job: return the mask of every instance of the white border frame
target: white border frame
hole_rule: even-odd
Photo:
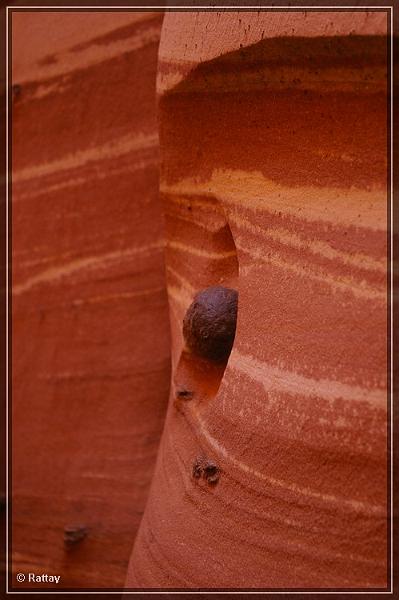
[[[130,6],[62,6],[6,6],[6,186],[6,563],[5,567],[6,579],[6,594],[45,594],[181,594],[311,594],[376,594],[393,595],[393,505],[393,416],[394,412],[393,399],[393,260],[393,111],[393,7],[384,5],[376,6],[254,6],[231,6],[227,5],[217,6]],[[165,12],[190,10],[197,9],[205,12],[223,10],[254,9],[268,11],[291,10],[297,12],[302,10],[323,11],[332,9],[336,11],[349,9],[354,11],[377,10],[389,10],[391,27],[390,36],[391,79],[390,94],[391,109],[390,114],[390,159],[391,163],[390,186],[390,217],[391,221],[390,234],[391,251],[390,256],[390,279],[391,291],[390,296],[391,308],[390,312],[391,354],[391,360],[390,364],[391,376],[390,383],[391,387],[390,402],[391,417],[390,428],[391,462],[391,571],[390,591],[300,591],[255,591],[251,590],[231,591],[176,591],[172,589],[155,591],[131,591],[118,588],[114,591],[63,591],[57,592],[54,588],[47,591],[9,591],[8,579],[9,553],[9,462],[9,388],[8,384],[9,366],[8,348],[9,334],[9,305],[8,301],[9,287],[8,283],[9,275],[9,229],[8,225],[9,191],[9,84],[9,12],[27,9],[57,11],[64,9],[73,11],[101,9],[101,12],[107,12],[123,10],[130,12],[155,9]]]

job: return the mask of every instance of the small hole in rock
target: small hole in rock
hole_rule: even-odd
[[[196,221],[186,221],[185,212],[181,220],[170,213],[168,224],[169,236],[187,246],[189,233],[193,240],[191,246],[198,244],[201,249],[200,259],[189,265],[190,276],[182,275],[188,266],[180,261],[180,255],[172,250],[167,258],[174,265],[168,268],[172,286],[180,288],[184,285],[196,289],[191,302],[175,325],[181,328],[178,337],[180,348],[180,355],[173,375],[174,397],[174,405],[177,410],[184,412],[191,403],[197,404],[217,396],[235,339],[238,307],[238,276],[239,270],[236,246],[226,214],[218,200],[214,199],[193,197],[183,205],[185,210],[192,205]]]
[[[176,385],[175,398],[177,403],[195,399],[199,400],[208,399],[215,396],[218,390],[233,346],[236,328],[238,304],[238,291],[220,286],[212,286],[199,292],[186,312],[183,323],[183,334],[185,342],[185,347],[181,355],[175,378]]]

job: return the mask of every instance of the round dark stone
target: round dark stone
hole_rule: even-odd
[[[213,286],[203,290],[196,295],[184,318],[183,325],[183,334],[188,348],[197,355],[216,362],[226,362],[229,356],[234,342],[237,318],[238,296],[238,291],[220,286]]]

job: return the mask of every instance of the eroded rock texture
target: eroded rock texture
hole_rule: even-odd
[[[165,413],[170,377],[169,352],[169,328],[163,264],[163,233],[158,195],[158,141],[155,111],[155,85],[158,45],[162,21],[161,13],[24,13],[13,14],[13,193],[12,214],[13,278],[13,334],[12,357],[13,391],[13,508],[12,554],[14,571],[60,574],[60,587],[104,588],[123,586],[129,554],[145,503]]]
[[[160,49],[159,77],[161,144],[163,163],[161,187],[167,222],[167,271],[172,335],[173,383],[170,405],[151,491],[130,564],[127,585],[133,587],[220,588],[233,587],[378,588],[387,586],[386,425],[386,268],[387,240],[386,15],[382,13],[260,13],[167,14]],[[196,292],[211,285],[222,285],[239,291],[238,325],[233,350],[217,391],[195,395],[198,387],[207,387],[208,369],[198,368],[199,378],[191,381],[186,368],[183,395],[176,404],[184,347],[181,323]],[[201,476],[208,460],[218,467],[220,478],[215,486],[206,485]]]

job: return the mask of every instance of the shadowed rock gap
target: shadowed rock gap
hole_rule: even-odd
[[[209,400],[217,395],[232,349],[235,333],[238,308],[238,294],[236,290],[238,281],[238,263],[236,247],[229,225],[222,209],[218,216],[226,221],[216,232],[208,236],[208,245],[203,249],[226,256],[221,265],[217,262],[207,261],[205,273],[207,284],[196,289],[193,302],[190,306],[181,325],[185,341],[173,379],[176,407],[181,407],[184,402],[193,400],[199,402]],[[198,307],[208,307],[211,313],[203,320],[198,313]],[[224,321],[224,311],[229,314],[222,325],[223,332],[217,331],[215,324]],[[191,330],[195,322],[201,323],[194,335]],[[212,219],[212,212],[207,218]]]

